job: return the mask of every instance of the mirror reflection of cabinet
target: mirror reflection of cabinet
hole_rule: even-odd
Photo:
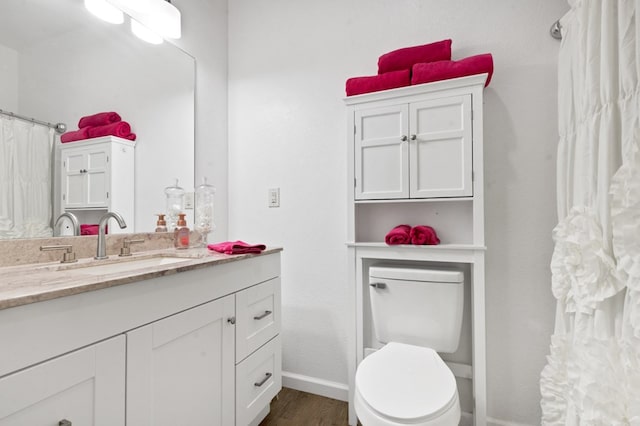
[[[60,146],[61,164],[61,203],[62,211],[69,211],[76,215],[81,224],[96,224],[102,215],[108,211],[114,211],[123,215],[129,230],[134,228],[134,186],[135,142],[112,136],[108,136],[64,144]],[[119,228],[114,226],[111,232],[118,232]]]

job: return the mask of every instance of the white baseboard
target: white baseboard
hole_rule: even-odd
[[[341,383],[326,380],[284,371],[282,373],[282,386],[301,391],[343,401],[348,401],[348,385]]]
[[[535,426],[524,423],[512,422],[493,418],[489,417],[487,417],[487,426]]]

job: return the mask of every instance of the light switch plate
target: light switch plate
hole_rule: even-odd
[[[280,188],[271,188],[269,189],[268,190],[268,207],[272,208],[273,207],[280,207]]]
[[[184,205],[185,209],[194,209],[194,192],[186,192],[185,194],[184,201]]]

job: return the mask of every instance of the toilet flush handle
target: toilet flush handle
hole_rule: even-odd
[[[377,289],[384,289],[386,288],[386,284],[385,283],[381,283],[377,282],[378,283],[370,283],[370,286]]]

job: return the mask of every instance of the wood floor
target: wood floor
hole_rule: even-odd
[[[299,391],[287,388],[283,388],[276,398],[271,402],[269,415],[260,423],[260,426],[327,426],[331,425],[340,426],[346,426],[348,423],[348,404],[345,402]]]

